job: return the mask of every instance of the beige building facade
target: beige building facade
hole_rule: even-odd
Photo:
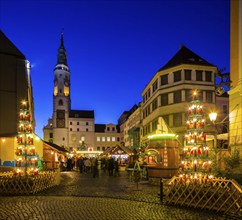
[[[115,147],[120,145],[120,135],[119,128],[117,125],[110,123],[108,124],[95,124],[95,140],[94,145],[96,150],[99,151],[104,151],[109,148]]]
[[[230,72],[232,84],[231,88],[229,92],[230,123],[229,128],[229,144],[232,150],[240,150],[240,156],[242,159],[242,0],[231,0],[230,3],[231,8],[230,32]]]
[[[158,128],[160,133],[164,132],[160,126],[161,118],[163,118],[169,129],[168,133],[174,133],[179,135],[179,140],[182,144],[186,130],[186,120],[188,108],[188,105],[192,99],[192,94],[195,89],[198,93],[199,99],[201,100],[205,114],[208,117],[209,112],[214,110],[216,98],[215,93],[215,74],[217,71],[217,67],[211,64],[184,46],[182,46],[172,59],[157,72],[142,92],[143,101],[141,106],[142,110],[141,141],[147,143],[149,135],[157,133]],[[214,135],[216,133],[212,125],[204,130],[208,134]]]

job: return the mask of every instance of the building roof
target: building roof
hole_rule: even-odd
[[[215,66],[211,64],[204,59],[199,56],[189,49],[183,45],[182,45],[177,53],[165,64],[162,68],[157,71],[159,71],[173,67],[184,64],[198,65],[209,66]]]
[[[105,131],[106,125],[104,124],[95,124],[95,132],[104,133]]]
[[[105,133],[105,131],[107,124],[95,124],[95,132],[101,133]],[[120,133],[120,128],[117,124],[116,127],[117,133]]]
[[[58,50],[57,63],[58,64],[63,64],[67,66],[68,66],[67,63],[67,59],[66,50],[64,46],[64,43],[63,34],[62,32],[60,41],[60,46]]]
[[[4,54],[9,55],[15,56],[19,58],[24,59],[26,60],[25,56],[19,51],[21,50],[18,50],[16,46],[6,37],[4,33],[0,30],[0,53]]]
[[[130,148],[123,146],[117,146],[115,147],[110,147],[105,150],[104,153],[105,154],[107,155],[108,154],[114,155],[121,154],[119,155],[124,154],[132,154],[132,150]]]
[[[94,118],[94,111],[92,110],[70,110],[69,115],[70,118]]]
[[[119,116],[118,123],[119,125],[123,124],[128,118],[139,106],[135,104],[134,104],[130,110],[128,111],[124,111],[120,117]]]

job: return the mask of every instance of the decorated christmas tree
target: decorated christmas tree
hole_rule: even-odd
[[[187,126],[185,138],[185,146],[183,150],[182,167],[182,173],[180,176],[180,180],[191,181],[206,181],[212,177],[211,175],[212,167],[212,163],[210,159],[209,148],[206,144],[206,135],[204,131],[205,122],[204,115],[203,107],[200,100],[196,97],[199,97],[196,90],[193,94],[193,99],[190,104],[188,111],[187,122]]]
[[[20,109],[19,118],[18,128],[17,145],[18,145],[15,153],[17,157],[16,162],[15,175],[33,175],[38,173],[38,169],[37,168],[38,164],[37,157],[35,150],[33,134],[32,122],[30,113],[27,107],[27,103],[25,100],[22,104],[23,107]]]

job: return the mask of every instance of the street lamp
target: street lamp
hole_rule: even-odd
[[[210,121],[213,123],[214,127],[214,128],[216,131],[215,122],[217,118],[217,113],[215,112],[213,112],[209,114]],[[214,135],[214,145],[216,148],[217,144],[217,138],[215,133]]]
[[[215,122],[217,118],[217,113],[215,112],[213,112],[209,114],[210,121],[213,123],[215,123]]]

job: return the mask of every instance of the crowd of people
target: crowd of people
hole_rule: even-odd
[[[65,171],[70,171],[75,170],[81,172],[79,173],[88,174],[92,174],[94,178],[98,176],[100,171],[110,176],[120,176],[120,166],[122,163],[121,159],[108,156],[99,157],[99,156],[94,157],[90,157],[80,156],[76,158],[67,158],[65,163],[66,164],[62,165]],[[127,163],[126,166],[128,168],[132,168],[136,169],[142,173],[140,174],[143,175],[142,172],[147,172],[146,170],[146,166],[144,165],[147,165],[146,161],[138,159],[135,160],[131,162],[133,163]]]
[[[89,173],[93,174],[94,179],[97,175],[98,177],[98,171],[101,170],[104,172],[108,172],[108,175],[111,176],[120,176],[119,171],[119,162],[118,160],[114,160],[114,158],[110,157],[101,157],[103,158],[95,157],[84,157],[80,156],[77,160],[76,166],[78,167],[80,173],[84,173],[88,174]]]

